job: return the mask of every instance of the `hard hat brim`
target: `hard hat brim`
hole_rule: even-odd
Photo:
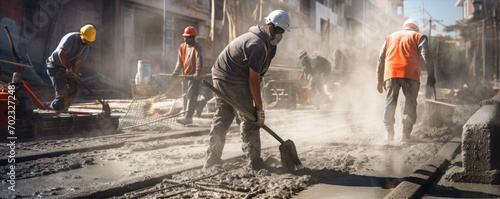
[[[95,37],[93,38],[89,38],[84,35],[83,34],[84,39],[90,42],[94,42],[95,41]]]

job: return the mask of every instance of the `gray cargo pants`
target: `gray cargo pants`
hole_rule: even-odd
[[[225,143],[225,139],[229,128],[235,116],[237,110],[220,98],[216,96],[216,104],[215,106],[216,110],[208,137],[209,137],[209,146],[207,150],[206,162],[205,165],[220,164],[222,153]],[[261,152],[261,147],[259,127],[255,125],[240,113],[236,114],[243,120],[240,124],[240,131],[243,143],[242,148],[250,164],[260,160]],[[253,103],[253,99],[248,85],[241,85],[229,84],[225,82],[214,79],[213,82],[214,87],[221,91],[223,93],[231,100],[250,113],[255,114],[255,109]]]
[[[183,89],[187,91],[184,92],[186,93],[183,98],[184,102],[184,108],[186,112],[185,118],[192,118],[196,109],[198,105],[197,101],[201,82],[200,80],[193,78],[186,78],[183,82]]]
[[[399,90],[401,89],[406,98],[403,113],[403,122],[404,128],[409,128],[411,132],[411,129],[416,122],[417,116],[416,110],[417,104],[417,98],[420,86],[420,82],[416,80],[405,78],[393,78],[386,81],[387,96],[386,96],[384,112],[384,124],[388,127],[393,127],[395,120],[395,113],[397,105],[399,94]]]

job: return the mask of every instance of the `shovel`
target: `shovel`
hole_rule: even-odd
[[[83,87],[87,90],[88,90],[91,95],[99,101],[102,105],[103,106],[102,111],[103,112],[99,113],[99,116],[109,117],[111,113],[111,109],[108,103],[102,100],[96,95],[77,77],[74,79]]]
[[[264,129],[277,140],[282,144],[279,147],[281,158],[282,167],[288,171],[286,172],[293,172],[301,168],[302,168],[302,163],[298,157],[295,145],[290,139],[285,141],[282,139],[274,132],[268,127],[265,124],[261,127]],[[257,120],[255,116],[244,109],[237,104],[233,102],[229,99],[221,92],[203,79],[203,83],[219,97],[225,101],[238,111],[246,116],[249,120],[253,121]]]
[[[433,86],[434,99],[425,99],[427,111],[427,117],[426,117],[428,120],[429,126],[434,127],[440,127],[444,124],[446,123],[450,123],[452,121],[454,110],[456,106],[452,104],[446,103],[444,99],[437,99],[436,90],[435,86],[434,88]]]

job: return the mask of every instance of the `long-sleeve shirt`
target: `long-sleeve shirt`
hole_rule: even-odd
[[[202,75],[203,63],[203,52],[202,45],[196,42],[198,41],[194,40],[189,45],[188,43],[187,45],[184,53],[181,51],[183,51],[182,47],[187,44],[185,44],[183,42],[179,48],[178,58],[176,66],[173,73],[176,74],[180,74],[187,75],[191,75],[195,74]],[[184,59],[182,56],[184,55]]]
[[[402,61],[403,63],[397,63],[390,59],[395,59],[397,58],[388,57],[388,51],[387,46],[388,42],[396,42],[391,40],[391,35],[402,33],[406,33],[401,31],[413,31],[407,29],[396,32],[390,35],[383,45],[379,55],[376,74],[377,76],[377,81],[380,83],[385,81],[391,78],[409,78],[419,80],[420,70],[419,66],[420,58],[415,56],[420,56],[424,61],[429,75],[434,75],[434,65],[433,58],[428,45],[427,37],[423,35],[419,38],[418,42],[415,47],[416,51],[414,55],[412,51],[407,49],[412,48],[404,45],[408,44],[397,40],[402,43],[395,45],[401,45],[396,47],[401,57],[406,57]],[[394,76],[393,69],[387,67],[399,67],[403,68],[408,65],[412,65],[412,67],[418,66],[418,74],[413,73],[409,74],[399,73],[397,77]],[[408,60],[412,60],[418,63],[405,63],[403,62]],[[394,48],[394,45],[391,45],[391,48]],[[395,63],[393,64],[386,64],[388,63]],[[401,62],[400,60],[397,61]]]

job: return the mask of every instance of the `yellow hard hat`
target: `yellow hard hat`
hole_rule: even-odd
[[[80,32],[87,41],[91,42],[95,41],[96,35],[96,30],[94,26],[89,24],[84,26],[80,29]]]

